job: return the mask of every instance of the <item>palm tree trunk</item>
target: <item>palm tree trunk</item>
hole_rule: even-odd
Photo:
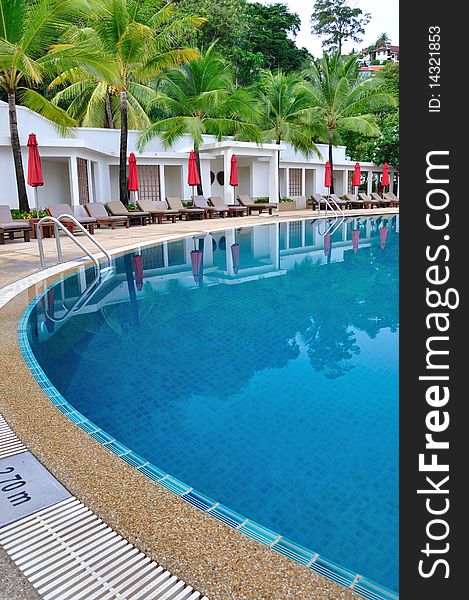
[[[334,181],[333,176],[334,178],[333,157],[333,136],[334,132],[333,128],[329,128],[329,161],[331,168],[331,184],[330,193],[334,195]]]
[[[199,175],[200,180],[200,184],[197,185],[197,195],[202,195],[203,197],[203,191],[202,178],[200,162],[200,156],[198,148],[194,150],[196,155],[196,162],[197,168]]]
[[[126,207],[128,204],[127,173],[126,174],[127,166],[127,153],[128,131],[127,104],[126,91],[122,90],[120,93],[120,114],[121,118],[120,141],[120,152],[119,175],[119,184],[120,200]]]
[[[112,112],[110,98],[108,93],[106,94],[105,103],[105,110],[106,128],[108,128],[113,129],[114,127],[113,117]]]
[[[30,210],[27,196],[21,149],[18,131],[15,96],[15,92],[8,92],[9,122],[11,144],[14,162],[17,186],[17,190],[20,210],[26,212]]]

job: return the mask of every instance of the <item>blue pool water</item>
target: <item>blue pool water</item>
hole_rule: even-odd
[[[34,308],[28,320],[28,336],[32,351],[54,386],[83,415],[144,458],[195,489],[268,528],[392,590],[398,590],[398,222],[396,218],[348,220],[328,239],[315,221],[300,221],[233,230],[157,245],[116,260],[115,275],[94,286],[92,269],[57,284]],[[65,314],[89,285],[91,293],[78,303],[76,312]],[[139,273],[139,261],[143,262],[143,282]]]

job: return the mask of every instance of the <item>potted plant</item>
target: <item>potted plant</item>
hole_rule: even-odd
[[[279,200],[278,207],[279,212],[286,211],[291,211],[296,209],[296,205],[295,200],[290,198],[284,197]]]

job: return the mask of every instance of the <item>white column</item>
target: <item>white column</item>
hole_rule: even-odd
[[[306,195],[306,169],[304,168],[302,168],[301,177],[301,194],[299,195]]]
[[[344,194],[349,192],[348,187],[349,175],[349,171],[347,168],[344,172]]]
[[[269,201],[273,203],[278,202],[279,192],[279,169],[278,152],[274,150],[271,157],[268,162],[269,168]]]
[[[231,250],[231,246],[235,243],[235,229],[233,228],[226,231],[226,268],[228,276],[235,276],[233,265],[233,259]]]
[[[168,247],[168,242],[163,242],[163,261],[164,267],[168,267],[169,266]],[[188,260],[186,255],[186,262],[190,262],[190,254]]]
[[[88,190],[88,202],[94,202],[95,200],[95,195],[92,177],[92,161],[88,159],[87,162],[87,168]]]
[[[213,239],[211,235],[207,234],[204,238],[204,242],[203,247],[204,249],[203,254],[204,266],[208,267],[213,265]]]
[[[210,195],[209,193],[211,189],[210,170],[210,160],[204,158],[200,155],[201,158],[200,163],[200,172],[201,170],[200,176],[203,188],[204,194],[206,197]],[[195,195],[197,195],[197,190],[198,189],[194,188]],[[191,194],[192,196],[192,191]]]
[[[234,204],[234,196],[233,187],[229,185],[230,176],[231,170],[231,159],[233,155],[232,149],[228,148],[225,149],[223,154],[224,164],[224,176],[223,197],[225,204]]]
[[[166,195],[165,171],[165,167],[164,164],[160,164],[159,167],[160,189],[160,200],[165,201]]]
[[[94,172],[96,187],[94,196],[94,201],[98,201],[103,203],[114,200],[111,196],[110,171],[108,162],[107,163],[100,160],[95,163],[95,168]]]
[[[306,244],[306,221],[304,220],[302,221],[301,222],[301,244],[302,248],[304,248]]]
[[[79,197],[78,174],[77,161],[76,156],[72,156],[68,158],[69,169],[70,191],[71,202],[71,206],[79,206]]]
[[[275,270],[280,270],[280,253],[279,246],[280,234],[279,236],[280,228],[280,223],[276,223],[271,225],[269,230],[270,236],[270,259],[273,266]]]
[[[368,174],[367,179],[367,195],[370,195],[372,191],[372,171],[367,171]]]
[[[287,197],[291,196],[290,195],[289,192],[290,188],[289,184],[290,176],[290,172],[289,174],[290,169],[291,168],[287,167],[285,169],[285,190],[284,195],[282,192],[281,195]]]
[[[370,238],[371,234],[371,219],[367,219],[365,223],[366,223],[366,238]]]
[[[342,227],[342,241],[345,242],[347,241],[347,223],[344,221],[341,227]]]

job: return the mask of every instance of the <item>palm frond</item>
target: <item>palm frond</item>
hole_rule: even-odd
[[[57,127],[61,135],[73,135],[73,131],[69,130],[78,123],[65,111],[52,103],[46,99],[40,94],[34,90],[23,88],[19,88],[18,93],[19,102],[35,112],[45,117],[54,123]]]

